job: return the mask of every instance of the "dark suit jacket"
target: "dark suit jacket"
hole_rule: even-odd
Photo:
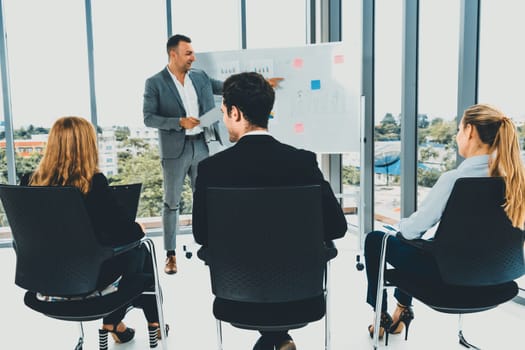
[[[164,69],[146,80],[143,104],[144,124],[149,127],[157,128],[159,132],[160,157],[164,159],[171,159],[178,158],[184,149],[185,131],[179,124],[179,119],[188,115],[184,108],[183,103],[176,86],[172,78],[165,67]],[[196,91],[199,107],[199,117],[215,107],[214,94],[218,95],[222,93],[222,82],[217,80],[211,79],[203,70],[192,69],[188,74]],[[213,140],[221,141],[219,134],[217,123],[203,129],[206,142]]]
[[[196,242],[205,246],[207,242],[208,233],[207,229],[206,188],[212,186],[248,187],[261,186],[276,186],[299,185],[320,184],[322,189],[324,236],[326,241],[343,237],[347,229],[347,223],[340,205],[334,195],[329,183],[325,181],[317,163],[316,155],[310,151],[300,150],[288,145],[281,143],[269,135],[248,135],[243,137],[233,146],[204,160],[199,164],[193,206],[193,232]]]
[[[243,137],[233,146],[204,160],[199,164],[193,206],[193,232],[196,242],[203,246],[199,252],[200,259],[206,260],[206,248],[208,235],[206,199],[206,187],[213,186],[247,187],[260,186],[279,186],[320,184],[322,189],[324,236],[326,241],[343,237],[347,229],[347,223],[342,210],[329,185],[323,178],[314,153],[296,148],[279,142],[269,135],[248,135]],[[255,303],[237,302],[216,298],[213,305],[214,314],[228,321],[252,320],[255,314],[258,320],[279,324],[289,322],[289,315],[293,315],[299,319],[320,319],[324,314],[325,303],[323,295],[315,298],[287,303]]]
[[[84,198],[87,211],[92,223],[94,231],[100,243],[107,246],[119,246],[140,240],[144,234],[139,224],[129,219],[124,210],[117,202],[109,187],[107,178],[101,173],[96,173],[92,179],[91,189]],[[21,180],[20,185],[27,186],[30,179],[31,174],[25,174]]]

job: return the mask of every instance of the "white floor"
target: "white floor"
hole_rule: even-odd
[[[165,317],[171,328],[168,343],[169,349],[216,349],[216,334],[215,321],[211,312],[212,298],[207,267],[195,257],[189,260],[185,259],[181,249],[178,253],[179,272],[171,277],[162,273],[161,282],[165,298],[164,309]],[[48,318],[25,307],[23,300],[24,291],[14,285],[15,255],[11,248],[0,249],[1,283],[0,312],[0,349],[73,349],[79,332],[77,324]],[[372,318],[371,308],[364,302],[366,283],[365,273],[355,270],[355,258],[358,245],[355,234],[348,234],[345,238],[336,242],[340,254],[332,264],[332,350],[373,349],[366,329]],[[525,306],[510,302],[484,313],[464,316],[464,332],[468,340],[483,349],[525,349],[525,340],[521,336],[525,330]],[[405,349],[465,349],[456,342],[457,316],[438,313],[415,301],[415,319],[412,323],[407,343],[400,335],[390,337],[388,348],[392,350]],[[291,332],[299,350],[320,350],[324,348],[323,338],[324,320]],[[125,322],[136,329],[136,338],[128,344],[118,345],[110,341],[110,349],[129,350],[148,349],[146,323],[140,310],[133,310],[125,317]],[[228,324],[223,324],[224,350],[242,350],[251,349],[258,336],[257,332],[237,329]],[[98,349],[98,334],[99,320],[85,323],[85,340],[84,349]],[[163,256],[160,236],[155,239],[158,252],[159,266],[163,266]],[[179,239],[179,247],[192,242],[191,235],[181,235]]]

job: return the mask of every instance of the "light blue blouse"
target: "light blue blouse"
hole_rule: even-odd
[[[455,183],[458,178],[467,177],[487,177],[489,168],[488,162],[489,160],[489,155],[482,155],[468,158],[463,161],[456,169],[443,173],[421,204],[419,209],[408,217],[400,220],[399,225],[399,229],[403,237],[407,239],[415,239],[420,238],[425,232],[436,224],[440,219],[452,190]]]

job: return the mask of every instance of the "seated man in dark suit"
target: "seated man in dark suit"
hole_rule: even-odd
[[[228,130],[230,141],[237,144],[200,162],[197,176],[193,207],[193,232],[196,242],[202,245],[199,256],[203,258],[208,239],[207,216],[205,207],[206,199],[206,188],[212,186],[244,187],[301,185],[320,184],[322,189],[324,232],[325,242],[345,236],[347,223],[340,205],[328,183],[324,179],[318,166],[315,153],[298,149],[275,140],[268,132],[268,119],[274,104],[275,94],[269,83],[259,74],[250,72],[233,75],[225,81],[223,89],[223,100],[222,109],[224,122]],[[254,350],[274,349],[274,345],[281,350],[293,350],[297,348],[287,332],[261,332],[262,336],[255,345]],[[300,305],[304,308],[315,310],[320,309],[316,301],[312,301],[312,305]],[[235,313],[235,306],[230,312]]]

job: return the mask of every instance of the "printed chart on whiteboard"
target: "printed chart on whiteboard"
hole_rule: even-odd
[[[282,142],[321,153],[341,153],[359,151],[359,92],[355,90],[356,82],[360,78],[355,72],[357,71],[348,58],[348,53],[342,43],[326,43],[289,48],[253,49],[234,51],[199,53],[193,67],[205,70],[211,78],[224,80],[233,74],[248,71],[258,72],[267,78],[274,77],[284,77],[276,91],[276,99],[269,123],[270,133]]]

